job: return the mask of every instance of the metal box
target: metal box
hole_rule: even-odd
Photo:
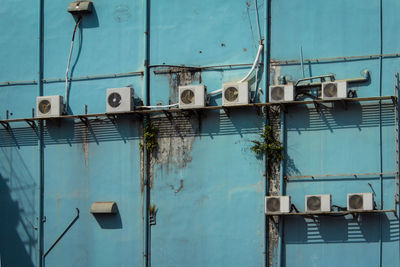
[[[288,213],[290,212],[291,204],[291,200],[290,196],[267,196],[269,197],[265,197],[265,214],[271,214]]]
[[[74,15],[85,14],[91,13],[93,8],[93,3],[90,1],[74,1],[69,4],[68,7],[67,11]]]
[[[326,82],[322,83],[322,91],[321,98],[324,99],[343,98],[347,98],[347,82],[345,81],[340,81],[336,82]]]
[[[269,87],[269,102],[277,102],[294,101],[295,97],[294,88],[293,84],[288,84],[286,85],[274,85]]]
[[[374,205],[373,194],[371,193],[350,193],[352,194],[347,194],[347,209],[351,211],[352,210],[360,210],[358,211],[372,210],[374,209]]]
[[[306,195],[305,198],[305,211],[310,213],[315,212],[327,212],[331,211],[331,195],[329,194],[322,194],[318,195]]]
[[[63,97],[59,95],[55,95],[53,96],[43,96],[37,97],[36,113],[36,117],[57,117],[62,115],[64,105],[63,104]]]
[[[243,105],[249,103],[249,91],[248,82],[243,82],[241,83],[236,82],[232,83],[227,83],[223,84],[222,93],[222,105],[225,106]]]
[[[205,105],[206,91],[206,87],[201,84],[199,85],[179,86],[179,108],[184,109],[197,108],[204,107]]]
[[[111,113],[128,112],[133,110],[134,108],[134,89],[130,87],[123,87],[121,88],[111,88],[107,89],[106,104],[106,113]]]

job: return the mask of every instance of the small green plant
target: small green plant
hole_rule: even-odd
[[[156,149],[158,148],[158,144],[157,140],[159,129],[156,127],[150,122],[146,124],[144,131],[144,138],[145,144],[147,151],[151,153],[152,152]]]
[[[272,126],[265,126],[263,133],[260,135],[261,139],[261,141],[256,140],[252,140],[253,145],[254,144],[251,148],[252,151],[261,156],[262,155],[266,153],[267,153],[268,157],[268,158],[271,162],[274,161],[280,161],[284,159],[284,157],[282,153],[284,149],[281,142],[275,139],[273,128]]]
[[[150,216],[154,215],[156,211],[156,205],[154,204],[149,206],[149,210]]]

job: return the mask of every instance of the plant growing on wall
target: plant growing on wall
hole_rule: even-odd
[[[145,127],[144,132],[144,139],[147,151],[151,153],[152,152],[156,149],[158,148],[158,144],[157,140],[159,129],[150,122],[148,122]]]
[[[268,125],[267,127],[266,125],[262,134],[260,134],[261,140],[252,140],[253,145],[254,144],[251,148],[252,151],[261,156],[262,155],[266,153],[267,153],[269,161],[272,162],[276,161],[280,161],[284,159],[283,152],[284,148],[282,145],[282,143],[275,138],[274,131],[272,126]]]

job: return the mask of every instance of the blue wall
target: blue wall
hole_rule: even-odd
[[[70,119],[45,121],[42,132],[22,122],[11,124],[11,130],[0,129],[0,205],[4,219],[0,220],[0,261],[2,266],[137,266],[146,264],[145,249],[148,240],[150,262],[154,266],[267,266],[268,255],[274,255],[274,265],[291,266],[399,266],[399,221],[392,213],[359,216],[323,217],[317,220],[301,217],[286,217],[283,222],[282,250],[277,253],[278,243],[267,246],[269,238],[264,211],[264,199],[267,187],[265,158],[258,157],[249,149],[264,127],[266,117],[251,109],[231,110],[230,116],[219,110],[203,112],[200,118],[179,116],[172,120],[156,115],[151,119],[159,129],[159,150],[146,159],[141,151],[143,136],[142,121],[135,117],[120,117],[115,124],[107,118],[92,119],[88,127],[82,121]],[[88,113],[105,113],[106,88],[132,86],[137,100],[148,100],[151,105],[177,103],[177,86],[201,82],[211,91],[221,88],[221,83],[239,80],[247,73],[255,57],[259,42],[254,1],[177,1],[149,0],[147,13],[145,0],[95,0],[93,13],[83,18],[76,35],[70,70],[71,78],[68,114],[84,114],[86,104]],[[394,72],[398,70],[399,58],[392,57],[351,60],[339,59],[317,62],[306,59],[315,59],[397,53],[398,1],[327,1],[257,0],[261,35],[269,37],[262,61],[272,60],[270,79],[266,81],[263,66],[250,79],[251,89],[261,88],[260,102],[264,102],[268,93],[266,85],[276,83],[279,75],[285,75],[291,83],[303,77],[300,63],[286,64],[286,60],[300,60],[301,49],[305,59],[304,69],[306,77],[334,73],[337,79],[358,78],[366,68],[372,75],[368,82],[350,85],[359,97],[394,95]],[[340,104],[317,111],[313,105],[290,106],[284,116],[285,161],[283,165],[286,178],[284,190],[299,210],[304,210],[304,195],[330,193],[335,205],[346,206],[346,193],[373,192],[378,208],[394,209],[396,159],[395,110],[390,102],[350,103],[346,109]],[[31,117],[38,95],[64,95],[64,79],[72,33],[76,20],[66,10],[69,1],[39,0],[34,2],[3,0],[0,9],[0,58],[0,120],[6,119],[6,110],[10,119]],[[94,216],[88,211],[94,201],[117,201],[119,210],[116,216]],[[146,201],[157,208],[156,222],[146,236]],[[76,216],[76,207],[80,212],[77,220],[42,262],[41,258]],[[148,63],[149,77],[143,76],[146,56],[145,21],[149,23]],[[122,74],[121,78],[93,78],[92,75]],[[194,67],[219,66],[201,70],[181,69],[181,65]],[[221,96],[211,97],[210,105],[221,105]],[[148,200],[144,180],[150,178]],[[247,64],[238,68],[224,65]],[[372,172],[368,175],[346,175]]]

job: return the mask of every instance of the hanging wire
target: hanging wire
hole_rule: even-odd
[[[72,54],[75,36],[77,29],[82,19],[82,17],[79,17],[75,25],[74,31],[73,32],[70,50],[66,71],[65,82],[65,100],[64,113],[68,114],[68,105],[69,101],[68,97],[69,85],[68,80],[69,82],[68,76],[69,70]]]

